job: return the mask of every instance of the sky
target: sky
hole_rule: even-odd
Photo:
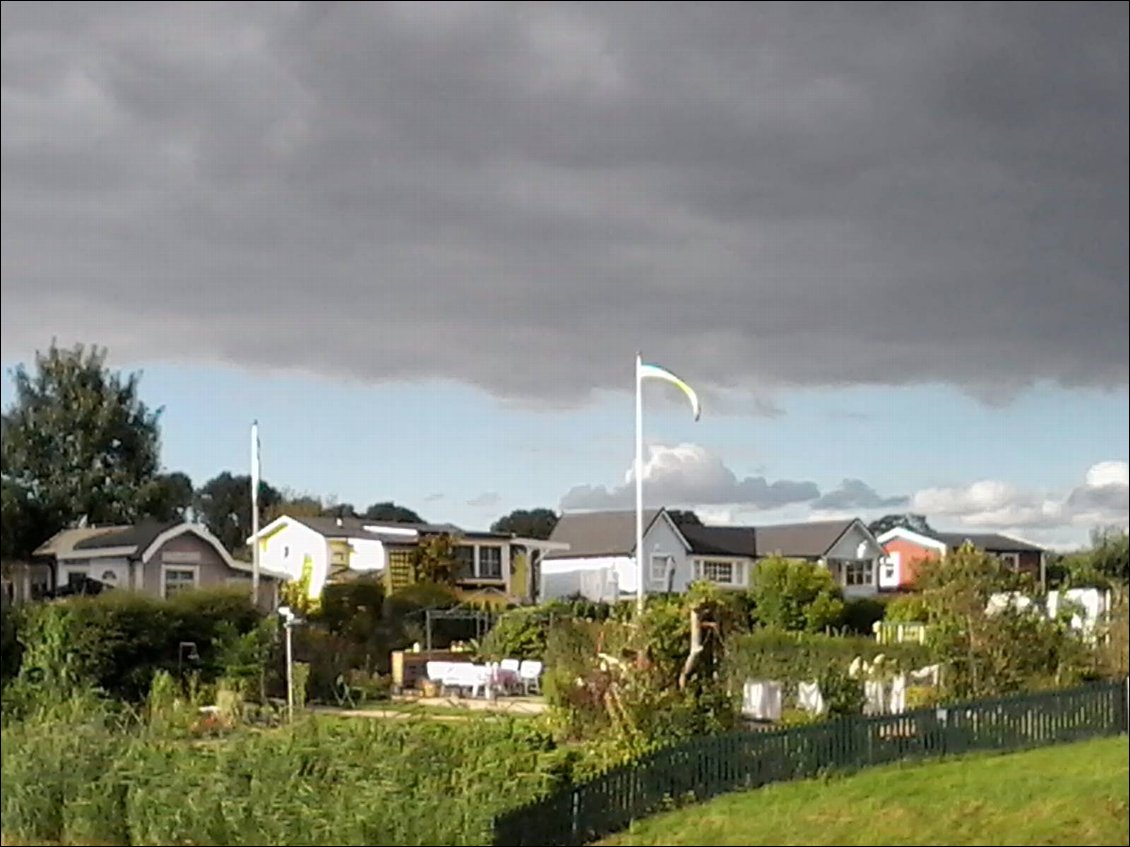
[[[105,345],[113,367],[142,371],[142,397],[163,410],[163,463],[201,483],[222,470],[246,471],[250,421],[260,420],[265,478],[277,486],[361,505],[392,498],[429,518],[480,529],[511,509],[631,507],[635,352],[687,379],[704,400],[698,423],[673,387],[646,385],[644,493],[649,503],[693,508],[709,521],[751,524],[915,510],[939,528],[1001,531],[1060,547],[1080,543],[1096,525],[1128,523],[1128,17],[1125,3],[969,4],[541,4],[387,3],[5,4],[2,8],[2,295],[0,356],[6,372],[54,342]]]

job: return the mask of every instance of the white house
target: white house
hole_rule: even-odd
[[[414,550],[421,541],[432,536],[445,535],[453,538],[456,563],[455,581],[459,588],[520,601],[532,599],[532,589],[536,584],[532,577],[546,551],[562,549],[561,543],[517,537],[509,534],[465,531],[453,525],[412,524],[367,520],[358,518],[302,517],[283,515],[265,526],[248,542],[259,544],[260,564],[264,569],[285,574],[286,578],[296,580],[309,572],[311,596],[318,596],[327,582],[343,576],[369,573],[382,575],[391,591],[401,586],[405,577],[397,569],[408,567]],[[519,584],[517,562],[518,556],[526,556],[526,584]]]
[[[757,560],[773,554],[817,562],[828,568],[847,596],[871,595],[877,591],[877,564],[884,551],[864,524],[857,519],[759,527],[677,526],[664,508],[644,512],[645,592],[684,592],[692,582],[702,580],[737,589],[747,588]],[[578,595],[594,600],[611,601],[635,595],[638,583],[635,549],[635,514],[631,510],[563,514],[550,539],[570,545],[567,552],[550,552],[544,559],[541,572],[541,596],[545,599]]]

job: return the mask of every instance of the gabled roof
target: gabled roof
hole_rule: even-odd
[[[848,530],[855,523],[857,519],[822,521],[754,527],[756,556],[763,557],[776,554],[786,557],[817,558],[824,556]]]
[[[682,525],[680,530],[690,545],[692,553],[703,555],[731,555],[753,558],[756,552],[755,529],[748,527],[737,527]]]
[[[243,569],[204,524],[200,523],[143,521],[136,525],[93,528],[78,528],[62,530],[34,551],[34,556],[51,556],[57,560],[114,557],[147,560],[167,542],[183,534],[193,534],[215,549],[220,558],[232,569]]]
[[[627,556],[633,553],[636,542],[636,514],[634,510],[566,513],[561,516],[550,536],[550,541],[567,543],[569,547],[567,551],[559,551],[547,554],[545,559],[562,558],[577,558],[601,556]],[[643,522],[646,532],[665,510],[659,509],[648,509],[643,511]]]
[[[1021,540],[997,533],[934,532],[934,536],[945,544],[951,549],[957,550],[968,540],[975,548],[991,552],[1043,552],[1043,548]]]
[[[110,548],[133,548],[137,551],[143,551],[159,536],[169,529],[179,525],[181,521],[160,522],[147,520],[135,525],[115,528],[112,532],[98,534],[78,540],[73,545],[74,551],[85,550],[95,551]]]
[[[115,525],[113,526],[72,528],[62,530],[56,533],[34,550],[32,555],[36,557],[59,556],[71,553],[75,548],[76,544],[103,535],[115,533],[129,529],[129,526]]]
[[[1021,540],[997,533],[935,532],[926,533],[918,532],[902,527],[893,527],[879,536],[880,543],[884,544],[895,538],[901,538],[923,546],[935,548],[940,552],[947,550],[958,550],[967,540],[977,549],[989,552],[1044,552],[1043,548]]]

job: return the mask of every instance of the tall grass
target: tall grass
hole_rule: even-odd
[[[450,725],[429,721],[346,721],[313,717],[281,730],[246,732],[206,742],[177,740],[119,720],[89,697],[3,727],[0,807],[5,835],[23,840],[115,844],[339,845],[366,844],[489,844],[494,814],[541,795],[553,787],[555,756],[547,739],[525,721],[476,721]]]

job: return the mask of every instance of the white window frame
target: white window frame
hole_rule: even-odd
[[[648,575],[651,583],[665,586],[667,584],[669,563],[674,559],[670,554],[657,552],[653,552],[650,556],[649,561],[649,571]],[[657,571],[657,564],[661,569]]]
[[[842,559],[841,570],[843,577],[843,583],[845,587],[853,587],[871,586],[875,584],[875,561],[871,559]],[[857,567],[862,569],[862,581],[851,581],[851,575]]]
[[[498,544],[475,545],[474,570],[475,578],[479,580],[488,581],[503,581],[505,577],[506,555],[505,557],[504,545]],[[482,552],[488,549],[498,551],[498,574],[485,574],[483,566]]]
[[[167,576],[170,571],[176,571],[191,572],[193,576],[192,590],[200,587],[200,565],[173,563],[162,563],[161,572],[161,580],[160,591],[162,599],[168,599],[167,588]]]
[[[744,587],[746,583],[746,571],[743,560],[725,557],[703,557],[695,559],[695,578],[722,587]],[[708,569],[727,565],[730,569],[730,580],[720,580],[708,575]]]
[[[1020,554],[1017,552],[999,552],[994,554],[1003,564],[1015,572],[1019,571],[1020,567]]]

